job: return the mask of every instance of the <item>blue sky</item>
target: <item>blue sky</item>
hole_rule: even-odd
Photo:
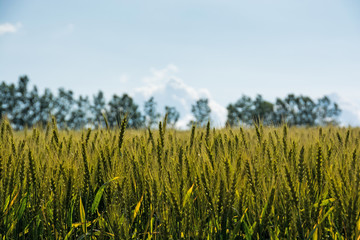
[[[181,108],[184,123],[190,117],[188,105],[200,97],[208,97],[211,101],[216,121],[222,123],[226,105],[237,100],[243,94],[254,96],[259,93],[270,100],[292,93],[308,95],[315,98],[328,94],[340,102],[345,110],[343,124],[360,125],[360,100],[358,96],[360,88],[360,2],[355,0],[315,0],[233,1],[229,0],[169,1],[86,1],[82,0],[62,1],[15,1],[0,0],[0,81],[16,82],[19,76],[25,74],[41,89],[47,87],[54,90],[60,87],[71,89],[77,93],[91,95],[102,89],[108,98],[113,94],[131,93],[140,105],[147,96],[154,95],[161,107],[166,103]]]

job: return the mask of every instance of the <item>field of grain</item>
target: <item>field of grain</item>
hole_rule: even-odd
[[[54,119],[45,129],[37,128],[14,132],[7,121],[2,121],[0,129],[0,239],[307,239],[360,239],[359,197],[360,173],[359,162],[359,148],[360,130],[355,128],[326,127],[322,128],[290,128],[285,125],[277,127],[256,126],[232,129],[194,128],[190,131],[178,131],[166,128],[160,121],[158,130],[128,130],[124,119],[119,129],[104,129],[76,131],[59,130]]]

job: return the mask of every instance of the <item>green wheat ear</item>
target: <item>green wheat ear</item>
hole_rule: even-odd
[[[258,139],[259,144],[261,144],[261,140],[262,142],[261,138],[262,139],[259,127],[257,124],[253,124],[255,125],[256,134]]]
[[[298,198],[293,181],[291,177],[291,175],[289,171],[288,167],[285,166],[285,171],[286,181],[288,186],[290,190],[290,195],[292,199],[294,205],[297,209],[299,203]]]
[[[240,127],[240,133],[242,138],[243,144],[246,149],[248,148],[248,143],[246,138],[245,133],[242,127]]]
[[[298,164],[298,180],[300,184],[303,182],[304,176],[305,167],[304,162],[304,147],[302,147],[300,151],[300,154]]]
[[[164,148],[164,131],[161,120],[159,123],[159,137],[161,148]]]
[[[205,139],[207,146],[209,146],[210,136],[210,121],[207,122],[206,130],[206,134]]]
[[[92,130],[89,128],[88,127],[85,139],[85,141],[86,144],[87,146],[90,138],[91,132]]]
[[[163,129],[164,133],[165,133],[167,125],[168,119],[168,113],[166,113],[164,117],[163,124]]]
[[[323,157],[322,148],[319,143],[317,150],[316,161],[316,178],[319,191],[323,190],[322,189],[323,173]]]
[[[209,121],[205,129],[197,129],[195,125],[187,131],[170,130],[166,134],[166,119],[160,123],[158,132],[150,129],[135,130],[127,128],[128,118],[124,117],[118,129],[87,129],[82,131],[62,130],[63,123],[56,123],[55,118],[50,119],[47,130],[38,126],[28,130],[28,135],[23,131],[13,131],[9,122],[2,121],[0,128],[0,239],[76,239],[80,238],[117,239],[310,239],[357,239],[359,235],[359,196],[360,182],[359,149],[360,129],[354,128],[322,127],[310,128],[256,126],[237,129],[211,129]]]
[[[288,150],[287,141],[288,129],[287,125],[285,124],[283,127],[283,139],[282,137],[283,147],[284,154],[286,157]]]
[[[190,143],[190,150],[192,148],[195,136],[195,129],[196,129],[195,125],[193,125],[191,130]]]
[[[29,180],[33,187],[36,187],[37,183],[36,175],[35,162],[31,149],[29,149],[28,154],[29,171],[29,174],[28,174],[30,178]]]
[[[57,122],[55,116],[51,116],[52,128],[56,130],[57,131],[58,131]]]
[[[118,143],[118,147],[119,151],[121,150],[124,138],[125,131],[127,124],[127,116],[125,116],[121,123],[119,138]]]
[[[102,113],[102,116],[104,120],[106,127],[106,128],[109,132],[110,128],[109,125],[108,120],[105,113]]]
[[[4,161],[2,156],[0,153],[0,183],[2,181],[3,177],[3,167]]]

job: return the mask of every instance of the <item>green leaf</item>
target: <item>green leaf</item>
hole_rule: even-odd
[[[270,202],[272,202],[274,200],[274,196],[275,188],[273,187],[268,198],[266,203],[262,210],[260,217],[260,219],[259,223],[262,224],[263,220],[264,216],[265,218],[266,211]],[[270,208],[272,207],[270,206],[269,206]]]
[[[5,212],[9,204],[10,200],[10,195],[8,195],[5,201],[4,208],[3,207],[3,212]]]
[[[137,215],[137,214],[139,211],[143,198],[143,196],[142,196],[139,202],[138,202],[134,211],[133,219],[135,219]]]
[[[6,206],[4,210],[5,211],[4,215],[4,217],[11,208],[14,204],[19,194],[20,190],[19,190],[11,201],[9,205],[8,199],[6,205]],[[9,197],[11,196],[8,196],[9,200],[11,199]]]
[[[326,218],[334,209],[334,207],[331,207],[326,213],[319,223],[315,225],[313,229],[309,235],[307,239],[308,240],[310,240],[313,235],[319,226]]]
[[[331,203],[335,201],[337,199],[333,198],[328,198],[330,199],[323,200],[320,205],[321,206],[326,206]]]
[[[73,213],[75,202],[73,197],[71,204],[71,205],[68,212],[67,219],[67,224],[69,228],[72,226],[73,220],[72,218],[73,214]]]
[[[66,240],[70,239],[71,236],[74,229],[75,228],[71,228],[71,229],[66,235],[64,240]]]
[[[246,208],[243,214],[240,219],[236,222],[236,225],[233,232],[234,232],[235,236],[237,234],[239,234],[241,228],[241,224],[242,224],[245,217],[246,212],[247,214],[248,208]]]
[[[84,208],[81,197],[80,198],[80,207],[79,205],[80,211],[80,218],[84,234],[85,232],[86,234],[86,217]]]
[[[184,208],[189,199],[191,195],[193,190],[194,184],[193,184],[187,192],[184,198],[183,205]]]
[[[27,195],[28,197],[27,192],[23,198],[22,198],[18,211],[17,216],[17,218],[19,221],[22,217],[26,208],[27,200]]]
[[[97,209],[101,199],[106,186],[111,182],[117,179],[119,179],[119,177],[116,177],[107,182],[103,184],[97,192],[93,202],[92,205],[91,210],[92,214],[93,212],[94,214]]]

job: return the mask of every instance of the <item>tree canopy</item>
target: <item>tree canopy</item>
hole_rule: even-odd
[[[210,119],[211,108],[210,108],[208,103],[208,99],[204,98],[197,100],[195,104],[193,105],[192,106],[191,110],[194,116],[195,120],[190,121],[189,125],[197,125],[201,127],[204,127]]]
[[[8,84],[3,81],[0,85],[0,118],[6,117],[15,129],[21,129],[38,125],[45,126],[49,120],[50,116],[54,116],[60,128],[80,129],[86,127],[101,127],[105,126],[104,116],[106,116],[109,127],[118,127],[126,114],[128,121],[127,127],[131,128],[156,127],[161,114],[156,110],[157,104],[154,97],[150,97],[144,104],[142,112],[131,96],[125,93],[121,95],[114,94],[111,99],[107,102],[102,91],[90,97],[81,95],[77,97],[72,90],[59,88],[55,95],[50,89],[45,89],[43,93],[39,93],[37,86],[29,87],[29,80],[27,76],[21,76],[16,84]],[[290,94],[283,99],[277,98],[274,104],[266,100],[259,94],[254,99],[245,95],[241,96],[235,103],[230,103],[227,107],[227,120],[226,125],[233,127],[243,124],[248,125],[261,122],[266,125],[277,124],[284,122],[292,126],[308,126],[338,124],[337,119],[341,112],[339,106],[330,100],[327,96],[314,100],[307,96]],[[194,119],[188,124],[204,127],[211,118],[211,110],[208,99],[204,98],[196,100],[191,109]],[[174,127],[180,118],[180,114],[175,107],[165,106],[163,114],[167,114],[167,125]]]
[[[329,98],[325,96],[315,101],[307,96],[290,94],[284,99],[277,98],[274,104],[263,99],[261,95],[259,95],[253,100],[249,97],[244,95],[236,102],[227,106],[228,116],[227,125],[232,126],[237,126],[241,124],[251,125],[260,121],[266,125],[286,123],[291,126],[309,126],[333,124],[338,124],[337,119],[341,112],[337,104],[332,102]]]

